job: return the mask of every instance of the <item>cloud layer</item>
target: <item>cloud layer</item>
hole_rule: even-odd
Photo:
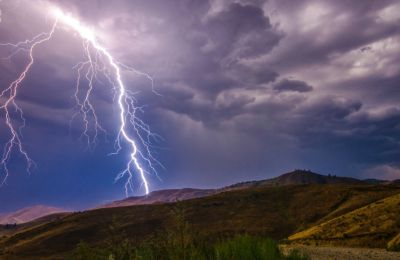
[[[254,1],[233,1],[217,0],[203,1],[165,0],[71,1],[52,0],[51,4],[62,6],[94,28],[100,39],[121,62],[131,65],[154,76],[156,89],[163,97],[155,96],[145,79],[126,73],[124,77],[133,91],[139,91],[138,101],[146,106],[143,116],[165,140],[156,153],[167,169],[159,173],[164,182],[153,179],[154,188],[181,187],[186,186],[215,187],[243,180],[266,178],[294,168],[309,168],[320,172],[362,177],[391,178],[398,173],[400,150],[400,120],[399,93],[400,59],[400,4],[396,1],[292,1],[286,0]],[[70,68],[82,58],[79,39],[65,29],[60,29],[52,42],[39,50],[37,64],[26,81],[19,101],[28,111],[29,122],[26,140],[32,142],[29,148],[39,162],[50,156],[57,145],[41,146],[43,138],[53,138],[58,146],[70,142],[79,134],[79,122],[74,126],[71,138],[66,133],[74,101],[70,99],[75,76]],[[46,1],[2,1],[0,5],[3,11],[0,26],[1,41],[15,41],[29,37],[50,27],[43,11],[50,3]],[[110,90],[100,84],[95,92],[95,100],[102,120],[111,133],[115,133],[115,120]],[[69,185],[85,186],[88,172],[93,170],[92,166],[74,162],[71,157],[72,169],[78,173],[68,178],[68,172],[56,173],[58,169],[51,166],[41,167],[39,172],[54,172],[54,179],[70,179]],[[98,189],[92,189],[93,196],[86,203],[118,193],[116,188],[107,188],[107,184],[113,177],[113,171],[121,162],[113,160],[108,167],[108,172],[102,171],[97,174]],[[10,61],[1,63],[1,83],[3,87],[15,75],[25,60],[23,54]],[[90,156],[71,144],[64,152],[92,160],[92,165],[97,163],[100,154],[112,148],[112,144],[104,144]],[[10,182],[16,190],[21,176]],[[81,192],[76,191],[70,193],[71,199]],[[5,197],[8,191],[0,190],[0,196]],[[108,190],[105,195],[100,195],[103,188]],[[33,190],[43,188],[40,183]]]

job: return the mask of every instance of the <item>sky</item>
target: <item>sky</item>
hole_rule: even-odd
[[[215,188],[243,181],[270,178],[295,169],[310,169],[315,172],[360,178],[396,179],[400,178],[400,2],[384,0],[345,1],[323,0],[314,1],[264,0],[83,0],[1,0],[0,43],[18,42],[50,30],[54,19],[49,14],[49,6],[58,6],[75,17],[94,31],[99,41],[117,60],[153,76],[155,94],[148,78],[126,71],[122,74],[123,80],[143,110],[139,115],[162,139],[153,141],[153,155],[164,167],[157,167],[158,175],[148,175],[151,190],[186,187]],[[77,77],[74,65],[83,60],[82,41],[77,33],[66,28],[57,28],[52,39],[35,49],[35,62],[22,84],[16,101],[24,111],[27,126],[21,131],[25,149],[38,166],[30,174],[26,172],[23,158],[15,151],[9,164],[10,174],[0,191],[0,212],[37,204],[53,205],[70,209],[82,209],[125,197],[123,180],[115,182],[115,177],[123,168],[129,155],[125,149],[118,155],[112,155],[118,128],[118,109],[114,101],[111,87],[102,81],[96,82],[92,98],[100,120],[108,135],[100,135],[97,144],[88,147],[82,135],[82,120],[75,118],[70,125],[75,107],[73,96]],[[3,45],[0,51],[0,87],[2,91],[17,77],[28,61],[27,52],[21,52],[9,59],[10,48]],[[0,111],[0,146],[4,146],[9,137],[4,122],[5,113]],[[144,194],[141,182],[137,178],[133,195]],[[13,123],[20,125],[19,117],[13,117]],[[5,175],[2,168],[0,178]]]

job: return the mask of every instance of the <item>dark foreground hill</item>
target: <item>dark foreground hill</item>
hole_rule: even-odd
[[[323,185],[317,184],[278,186],[265,185],[225,191],[210,196],[188,200],[177,203],[142,205],[128,207],[106,208],[71,214],[48,222],[30,226],[6,237],[0,238],[0,258],[8,259],[28,257],[32,259],[46,257],[50,259],[57,259],[68,256],[78,243],[83,240],[92,245],[101,245],[105,243],[109,235],[109,227],[113,220],[118,222],[121,227],[132,241],[139,243],[155,233],[165,229],[174,224],[174,211],[177,207],[183,209],[185,217],[194,232],[201,234],[209,239],[215,239],[221,236],[228,236],[239,233],[246,233],[272,237],[279,240],[317,225],[334,220],[339,216],[344,215],[393,195],[400,194],[400,187],[395,185],[365,185],[336,183]],[[398,230],[385,237],[387,241],[394,239]],[[391,215],[392,221],[396,221],[399,216]],[[371,244],[376,237],[370,236]]]

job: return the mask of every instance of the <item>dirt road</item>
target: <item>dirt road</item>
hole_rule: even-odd
[[[354,248],[328,247],[316,247],[312,246],[292,245],[283,245],[281,247],[284,252],[288,252],[295,249],[310,256],[311,260],[374,260],[400,260],[400,252],[390,252],[383,249]]]

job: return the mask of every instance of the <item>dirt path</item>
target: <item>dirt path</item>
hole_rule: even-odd
[[[400,252],[389,252],[384,249],[353,248],[329,247],[317,247],[311,246],[291,245],[285,246],[280,246],[285,253],[294,249],[306,254],[310,256],[311,260],[370,260],[400,260]]]

